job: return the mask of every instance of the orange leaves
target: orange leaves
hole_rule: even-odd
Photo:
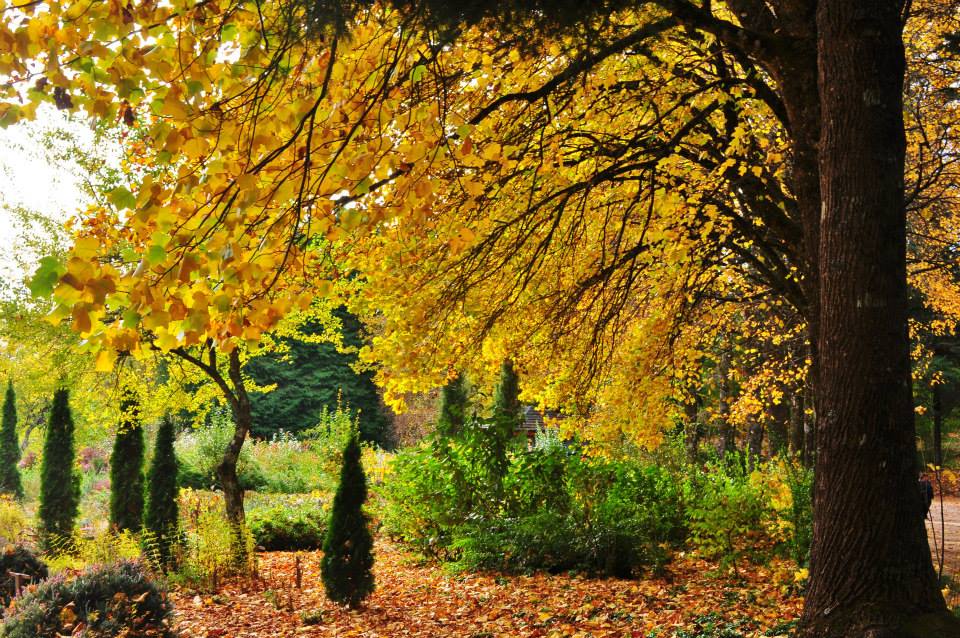
[[[293,554],[262,553],[260,573],[264,591],[251,590],[240,583],[230,583],[214,596],[199,600],[189,591],[173,593],[178,630],[193,636],[210,638],[222,635],[385,636],[466,638],[481,635],[536,638],[580,636],[584,638],[660,635],[669,636],[682,628],[691,631],[704,616],[725,623],[738,623],[745,636],[762,636],[768,630],[799,615],[802,598],[786,595],[778,582],[791,577],[789,565],[776,562],[773,566],[742,569],[743,581],[711,574],[716,566],[690,557],[680,557],[668,568],[666,577],[634,581],[589,579],[581,576],[538,574],[523,576],[466,573],[451,576],[438,566],[423,565],[393,545],[378,542],[374,571],[378,588],[360,612],[343,609],[326,600],[319,581],[317,553],[301,553],[302,590],[295,587]],[[324,620],[318,624],[303,622],[317,616]]]

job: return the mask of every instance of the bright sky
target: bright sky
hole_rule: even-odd
[[[52,108],[42,109],[37,121],[0,129],[0,277],[22,277],[14,268],[13,255],[17,247],[17,236],[23,229],[15,227],[11,208],[24,207],[55,219],[67,219],[83,202],[78,168],[65,161],[57,162],[43,146],[44,132],[60,128],[70,131],[83,148],[93,148],[93,134],[87,127],[68,121],[64,115]]]

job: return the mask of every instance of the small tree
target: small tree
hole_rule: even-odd
[[[490,472],[498,492],[508,468],[507,452],[509,444],[521,422],[522,415],[519,397],[519,387],[518,376],[510,359],[505,359],[501,366],[500,379],[495,392],[492,427],[488,431],[491,441],[492,455]]]
[[[460,373],[456,378],[447,383],[442,389],[441,394],[439,414],[437,422],[436,431],[441,437],[453,437],[459,435],[463,430],[466,416],[467,404],[467,391],[464,376]]]
[[[121,415],[110,463],[111,485],[110,517],[111,525],[119,531],[124,530],[139,532],[142,527],[144,504],[144,478],[143,474],[144,452],[143,428],[140,419],[140,406],[135,392],[129,388],[123,388],[120,405]]]
[[[361,451],[357,433],[353,433],[348,440],[343,454],[340,481],[333,503],[328,529],[323,546],[324,555],[321,564],[321,575],[327,596],[333,601],[356,607],[374,590],[372,539],[368,526],[368,519],[361,509],[367,497],[366,480],[361,462]]]
[[[177,484],[178,466],[174,446],[175,441],[174,420],[166,414],[161,421],[156,437],[153,460],[148,473],[146,509],[144,519],[144,526],[155,540],[156,561],[163,566],[169,565],[173,554],[172,549],[179,539],[178,522],[178,488]]]
[[[0,492],[14,495],[18,499],[23,498],[23,490],[18,465],[21,456],[17,435],[17,415],[15,403],[16,399],[12,381],[9,381],[3,408],[2,427],[0,427]]]
[[[79,478],[74,472],[74,426],[69,405],[69,392],[65,388],[55,391],[44,444],[41,471],[40,502],[38,510],[39,530],[42,544],[48,548],[55,547],[58,543],[69,542],[72,536],[79,500]]]

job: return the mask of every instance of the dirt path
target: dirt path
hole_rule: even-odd
[[[941,526],[941,510],[939,498],[935,500],[931,508],[932,523],[929,516],[927,522],[927,529],[931,550],[934,554],[935,568],[937,564],[937,552],[945,549],[944,564],[944,572],[956,576],[960,576],[960,497],[945,496],[943,499],[942,524]]]

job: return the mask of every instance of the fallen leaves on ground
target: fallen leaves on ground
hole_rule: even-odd
[[[319,553],[301,553],[302,589],[296,589],[296,553],[261,553],[259,561],[259,580],[227,582],[216,594],[199,594],[184,589],[173,592],[178,630],[185,636],[200,638],[276,638],[325,636],[374,638],[425,637],[492,638],[507,637],[614,637],[644,638],[655,629],[662,638],[674,636],[682,628],[689,636],[709,627],[733,625],[746,637],[758,636],[799,615],[802,599],[787,594],[781,577],[790,571],[786,563],[740,570],[740,577],[717,574],[717,565],[692,557],[678,556],[662,577],[635,581],[593,579],[577,575],[551,575],[507,576],[496,574],[451,574],[440,566],[419,564],[412,555],[388,542],[378,542],[375,571],[378,588],[361,610],[347,610],[326,600],[319,575]]]

